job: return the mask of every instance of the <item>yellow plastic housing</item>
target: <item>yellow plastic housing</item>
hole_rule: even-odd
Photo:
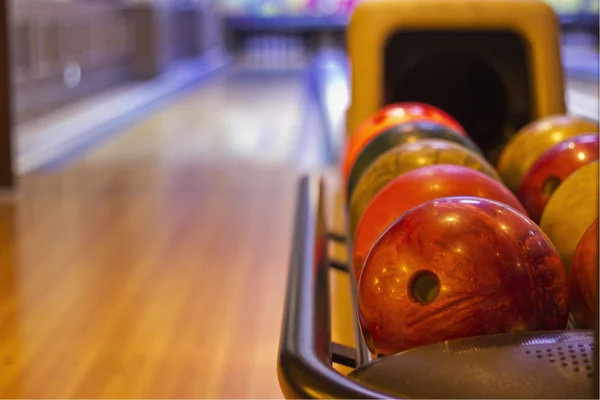
[[[565,113],[564,82],[560,50],[560,22],[554,10],[545,2],[533,0],[365,0],[358,5],[351,19],[347,33],[348,50],[351,63],[351,103],[347,111],[346,126],[348,135],[352,134],[362,122],[384,105],[384,50],[389,37],[402,30],[440,31],[473,30],[474,35],[486,30],[506,30],[518,35],[525,44],[529,78],[531,85],[531,121],[548,115]]]

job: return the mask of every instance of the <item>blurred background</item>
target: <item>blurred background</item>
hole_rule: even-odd
[[[281,73],[317,71],[308,81],[314,93],[330,110],[322,115],[327,128],[337,132],[347,95],[344,53],[344,28],[357,0],[39,0],[11,1],[10,24],[12,47],[12,74],[15,120],[18,127],[18,170],[25,171],[38,167],[60,153],[69,152],[97,129],[115,130],[119,122],[141,116],[148,106],[191,87],[223,68],[245,77],[281,79]],[[561,17],[564,34],[563,60],[570,87],[576,90],[567,98],[578,100],[577,107],[596,111],[596,104],[586,102],[587,96],[597,97],[598,63],[598,0],[551,0],[551,4]],[[57,134],[51,129],[77,115],[79,123],[67,129],[63,126]],[[222,110],[229,105],[215,100],[215,105]],[[54,142],[54,152],[41,153]],[[124,107],[114,107],[116,100],[124,103]]]

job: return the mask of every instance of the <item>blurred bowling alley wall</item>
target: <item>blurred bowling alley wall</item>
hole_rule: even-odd
[[[9,13],[12,53],[13,112],[17,123],[26,121],[114,86],[132,81],[147,80],[161,75],[179,60],[201,56],[219,46],[221,42],[220,14],[211,0],[11,0]]]

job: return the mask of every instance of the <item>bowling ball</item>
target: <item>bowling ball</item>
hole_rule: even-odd
[[[580,167],[599,158],[599,139],[598,134],[582,134],[571,138],[551,147],[545,152],[540,157],[524,175],[518,191],[518,196],[529,215],[535,222],[539,222],[543,211],[550,197],[563,180]]]
[[[594,161],[581,167],[569,176],[556,190],[550,198],[542,214],[539,224],[541,228],[550,239],[560,255],[568,274],[574,252],[585,231],[598,216],[598,192],[599,188],[598,177],[598,161]]]
[[[362,124],[358,128],[351,136],[348,143],[343,164],[344,168],[344,180],[349,178],[350,170],[362,148],[376,135],[396,125],[411,121],[423,121],[436,122],[449,128],[461,135],[466,136],[464,128],[452,117],[443,111],[436,107],[422,103],[416,102],[402,102],[389,105],[383,108],[378,111]]]
[[[578,280],[575,276],[575,274],[571,274],[568,278],[569,306],[569,310],[572,317],[571,320],[576,329],[587,329],[593,327],[593,319],[592,310],[588,305],[583,297]]]
[[[378,240],[369,254],[358,286],[358,313],[363,334],[371,352],[378,355],[389,355],[414,347],[453,339],[508,332],[558,330],[566,328],[568,314],[567,278],[559,256],[549,240],[533,221],[505,204],[487,199],[472,197],[447,197],[424,203],[410,210],[392,224]]]
[[[478,171],[462,166],[441,164],[423,167],[410,171],[394,179],[381,190],[368,205],[358,224],[352,245],[353,265],[356,279],[358,280],[366,257],[372,246],[380,235],[399,217],[412,208],[425,202],[444,197],[455,196],[472,196],[493,199],[510,206],[523,213],[526,212],[515,196],[500,182]]]
[[[598,312],[598,279],[599,257],[599,230],[598,218],[587,229],[576,248],[573,257],[571,265],[570,288],[570,301],[571,311],[574,315],[582,328],[592,328],[594,323],[594,317]]]
[[[390,181],[404,173],[427,165],[442,164],[462,165],[482,172],[498,180],[500,178],[493,166],[484,158],[463,145],[445,140],[429,139],[397,146],[387,151],[377,158],[364,172],[352,194],[349,209],[350,234],[353,235],[359,220],[365,209],[374,196]]]
[[[582,117],[562,115],[556,115],[539,119],[527,125],[511,138],[501,155],[497,167],[500,175],[507,186],[512,192],[517,192],[523,176],[538,158],[550,147],[570,137],[585,133],[593,133],[598,132],[598,125],[593,122]]]
[[[351,169],[349,177],[347,181],[347,196],[346,200],[349,202],[352,194],[359,180],[362,176],[367,168],[381,155],[387,151],[399,145],[416,142],[425,139],[436,139],[445,140],[460,144],[470,149],[483,156],[482,152],[473,141],[467,137],[459,135],[455,131],[437,123],[418,121],[413,121],[397,125],[381,133],[370,140],[359,153],[354,164]]]

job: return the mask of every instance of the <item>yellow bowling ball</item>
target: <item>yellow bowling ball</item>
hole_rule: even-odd
[[[549,200],[542,214],[540,222],[540,227],[551,240],[559,254],[568,273],[570,269],[570,265],[573,254],[581,238],[587,229],[598,216],[599,186],[598,176],[599,168],[597,160],[578,169],[560,184]]]
[[[529,124],[520,130],[508,143],[501,155],[497,169],[503,181],[510,190],[516,193],[524,175],[540,156],[550,147],[570,137],[581,134],[598,132],[598,124],[583,117],[563,115],[555,115],[540,119]]]
[[[392,148],[381,155],[370,165],[359,180],[350,200],[349,215],[350,237],[353,237],[359,221],[367,206],[380,190],[392,180],[404,173],[420,167],[436,164],[449,164],[465,166],[482,172],[500,181],[499,176],[492,165],[483,157],[463,145],[445,140],[433,139],[425,139],[417,142],[404,144]]]

